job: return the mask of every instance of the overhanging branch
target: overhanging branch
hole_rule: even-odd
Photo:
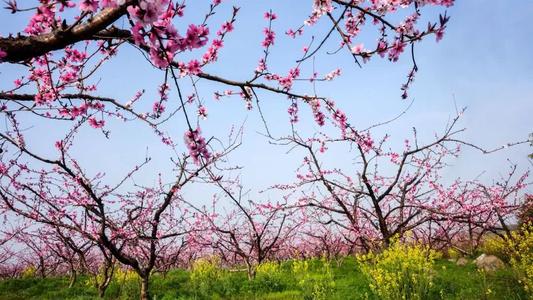
[[[5,62],[16,63],[25,61],[45,54],[51,51],[62,49],[77,42],[85,40],[94,39],[94,36],[111,25],[121,17],[126,14],[126,7],[133,4],[136,0],[128,0],[122,5],[115,8],[106,8],[91,18],[88,22],[82,23],[72,27],[64,26],[49,33],[32,36],[23,36],[0,38],[0,49],[7,53],[3,60]]]

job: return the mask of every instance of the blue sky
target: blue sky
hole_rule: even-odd
[[[410,99],[414,98],[413,106],[402,118],[374,132],[378,136],[388,132],[392,135],[391,146],[397,146],[406,138],[411,137],[411,127],[416,127],[421,137],[429,141],[435,132],[441,132],[455,110],[454,98],[458,107],[468,106],[468,110],[460,125],[468,129],[461,138],[489,149],[510,142],[526,139],[533,130],[533,27],[530,22],[533,14],[533,2],[497,0],[458,1],[447,13],[452,17],[444,38],[439,44],[431,37],[416,46],[416,55],[419,71],[410,92]],[[335,39],[325,45],[324,50],[316,59],[315,66],[319,72],[326,73],[337,67],[343,68],[343,76],[334,81],[317,85],[318,93],[332,98],[347,114],[352,124],[361,128],[392,118],[408,106],[410,101],[401,100],[400,88],[411,66],[410,55],[403,55],[397,64],[375,57],[361,68],[356,68],[344,51],[334,56],[323,53],[335,49],[339,41]],[[204,71],[234,79],[249,79],[261,54],[262,29],[267,24],[261,15],[271,7],[280,17],[274,25],[278,38],[272,51],[270,64],[275,70],[285,74],[301,54],[301,49],[310,37],[293,41],[282,34],[288,27],[297,28],[311,11],[311,1],[244,1],[228,1],[212,22],[215,26],[228,17],[232,5],[240,6],[241,10],[233,33],[228,36],[218,62]],[[258,190],[275,184],[294,180],[294,170],[302,159],[299,153],[286,154],[287,148],[269,145],[268,140],[256,132],[264,132],[257,109],[247,112],[239,98],[213,101],[212,92],[227,87],[203,81],[200,85],[200,95],[209,110],[209,118],[201,123],[205,136],[224,136],[230,127],[245,122],[244,144],[232,158],[233,163],[244,166],[242,177],[246,186]],[[90,173],[105,170],[110,181],[116,180],[148,153],[154,160],[141,176],[136,177],[136,182],[155,183],[158,171],[172,179],[169,157],[174,155],[162,146],[146,127],[130,126],[111,122],[112,140],[107,140],[95,130],[87,128],[82,131],[74,153]],[[163,73],[148,66],[136,50],[125,46],[114,60],[101,69],[94,81],[99,81],[99,94],[127,101],[140,89],[147,89],[146,107],[150,106],[157,87],[163,77]],[[483,180],[489,181],[500,173],[505,173],[508,159],[524,168],[532,167],[526,157],[533,149],[527,145],[488,155],[466,149],[460,158],[452,161],[445,175],[450,179],[458,177],[472,178],[485,171]],[[284,96],[260,92],[260,100],[270,128],[274,134],[283,135],[289,132],[287,109],[289,103]],[[50,153],[54,142],[62,133],[60,123],[46,123],[23,117],[23,123],[27,128],[28,144],[42,153]],[[0,34],[5,35],[23,28],[25,20],[2,10]],[[0,88],[9,88],[14,77],[21,73],[18,67],[0,65]],[[179,143],[185,128],[183,118],[179,115],[164,127]],[[207,0],[188,5],[186,22],[195,22],[205,11]],[[302,131],[310,132],[318,129],[308,111],[302,110],[300,127]],[[351,159],[347,153],[333,153],[334,158],[327,158],[334,164],[343,164]],[[363,32],[361,40],[370,46],[374,40],[373,32]],[[328,29],[323,22],[309,33],[319,36]],[[310,85],[297,85],[299,91],[310,93]],[[445,10],[425,9],[430,17]],[[303,67],[304,73],[310,69],[309,63]],[[186,94],[189,88],[183,78]]]

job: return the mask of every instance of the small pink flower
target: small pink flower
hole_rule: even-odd
[[[379,55],[383,58],[386,55],[388,46],[387,42],[383,40],[380,40],[377,47],[377,51]]]
[[[328,81],[330,81],[337,77],[341,75],[341,70],[342,69],[338,68],[325,75],[324,79]]]
[[[263,41],[262,41],[261,45],[266,48],[274,44],[275,36],[275,32],[268,28],[266,28],[263,30],[265,37]]]
[[[190,50],[197,48],[203,47],[207,42],[208,38],[209,30],[210,29],[203,25],[199,26],[192,24],[188,28],[186,36],[184,43],[185,42],[186,47]]]
[[[264,18],[271,21],[277,19],[277,15],[275,13],[271,12],[267,12],[264,14]]]
[[[266,64],[264,59],[260,59],[259,63],[255,71],[257,73],[263,73],[267,68]]]
[[[198,116],[205,120],[206,118],[207,120],[207,110],[205,106],[201,105],[200,105],[198,109]]]
[[[105,121],[103,120],[96,120],[96,118],[92,117],[91,116],[88,120],[90,126],[96,129],[101,128],[105,125]]]
[[[361,44],[356,45],[351,48],[351,52],[354,54],[361,54],[364,50],[364,46],[361,42]]]
[[[403,53],[404,50],[406,45],[405,43],[398,39],[394,42],[394,43],[392,47],[389,51],[389,60],[390,60],[394,62],[398,61],[400,54]]]
[[[290,119],[291,124],[294,124],[298,122],[298,107],[297,102],[293,102],[289,107],[287,111],[289,113]]]
[[[117,1],[115,0],[101,0],[101,3],[100,4],[102,8],[113,7],[117,7]]]
[[[296,38],[297,35],[302,35],[303,33],[303,29],[300,28],[295,31],[292,29],[290,29],[285,32],[285,34],[292,38]]]
[[[157,101],[158,102],[154,102],[153,107],[153,112],[158,116],[162,114],[165,110],[165,107],[161,102]]]
[[[0,174],[3,175],[7,173],[7,168],[4,163],[0,163]]]
[[[198,60],[192,60],[187,64],[186,69],[189,74],[196,75],[200,73],[201,73],[200,64]]]
[[[2,59],[5,58],[7,55],[7,53],[1,49],[0,50],[0,61],[4,60]]]
[[[444,33],[444,27],[442,27],[438,29],[435,33],[436,37],[436,41],[438,42],[443,39]]]
[[[97,0],[82,0],[80,3],[80,8],[82,11],[89,12],[96,12],[96,11],[98,8],[99,4]]]
[[[233,23],[229,22],[225,22],[223,25],[222,23],[221,30],[216,34],[220,35],[224,34],[224,33],[233,31],[234,28]]]
[[[211,156],[207,148],[207,144],[205,140],[201,135],[200,127],[195,130],[189,130],[185,133],[184,140],[187,147],[189,151],[189,153],[193,160],[196,164],[200,164],[202,158],[207,161]]]

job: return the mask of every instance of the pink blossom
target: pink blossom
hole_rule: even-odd
[[[320,104],[319,99],[316,99],[316,98],[310,101],[310,102],[313,113],[316,123],[320,126],[326,125],[325,124],[325,116],[321,110],[320,109]]]
[[[165,53],[153,48],[151,48],[149,52],[152,63],[157,67],[162,68],[166,68],[168,65],[168,60],[166,56],[165,58]],[[167,52],[168,55],[172,55],[172,54]]]
[[[0,162],[0,173],[1,175],[5,175],[7,172],[7,168],[5,164]]]
[[[396,40],[389,51],[389,60],[396,62],[399,58],[400,54],[403,53],[404,50],[406,45],[405,43],[398,39],[396,39]]]
[[[234,28],[233,23],[229,22],[224,22],[226,23],[223,23],[219,32],[217,32],[217,36],[218,34],[219,36],[227,32],[229,32],[233,31]]]
[[[205,120],[206,118],[207,120],[207,110],[205,106],[201,105],[200,105],[198,109],[198,116]]]
[[[200,127],[195,130],[189,130],[185,133],[184,138],[185,143],[189,151],[189,155],[191,156],[193,160],[196,164],[200,164],[202,158],[207,161],[210,157],[210,153],[209,153],[205,139],[201,135]]]
[[[206,53],[202,57],[204,64],[212,61],[216,61],[218,57],[218,52],[221,47],[222,49],[223,44],[222,40],[217,39],[213,39],[211,46],[208,49]]]
[[[77,78],[77,73],[72,71],[68,71],[61,74],[60,79],[61,81],[65,83],[69,83],[74,82]]]
[[[205,26],[203,25],[197,26],[193,24],[191,24],[188,29],[187,32],[186,36],[185,41],[186,48],[191,49],[199,48],[203,46],[207,43],[207,37],[209,33],[209,29]]]
[[[117,7],[117,0],[101,0],[101,2],[100,4],[102,8],[115,7]]]
[[[143,45],[145,44],[144,37],[142,34],[143,24],[140,22],[136,22],[132,28],[130,29],[134,41],[136,45]]]
[[[256,69],[255,70],[256,73],[263,73],[267,68],[265,60],[263,58],[261,59],[260,59],[259,63]]]
[[[435,33],[437,43],[438,42],[443,38],[445,32],[444,27],[440,27]]]
[[[270,11],[271,12],[265,12],[264,17],[266,19],[271,21],[277,19],[277,15],[274,13]]]
[[[36,14],[32,16],[29,23],[24,30],[28,34],[34,35],[46,32],[49,32],[52,26],[56,22],[55,17],[55,12],[52,8],[54,7],[44,4],[39,7]]]
[[[295,31],[292,29],[287,30],[285,33],[287,35],[292,38],[296,38],[297,35],[302,35],[303,33],[303,29],[299,28],[301,29],[299,29]]]
[[[200,73],[201,73],[200,64],[198,60],[192,60],[187,64],[186,68],[186,72],[187,70],[188,74],[196,75]]]
[[[351,48],[351,52],[354,54],[360,54],[362,53],[364,49],[364,45],[362,43],[357,45],[356,45]]]
[[[378,41],[377,52],[382,58],[386,55],[388,46],[387,42],[383,40]]]
[[[294,124],[298,122],[298,107],[297,102],[293,101],[291,105],[289,107],[287,111],[288,111],[290,117],[290,121],[293,125]]]
[[[337,77],[341,75],[341,70],[342,69],[338,68],[325,75],[324,79],[328,81],[330,81]]]
[[[300,71],[299,68],[294,68],[289,70],[289,74],[285,77],[281,78],[278,78],[278,81],[281,86],[285,89],[287,90],[291,88],[294,80],[295,79],[300,75]]]
[[[395,164],[399,163],[399,160],[398,160],[400,156],[399,154],[394,152],[395,153],[391,153],[390,156],[391,162],[395,163]]]
[[[337,121],[339,127],[340,127],[342,134],[343,137],[347,136],[346,135],[347,122],[347,118],[344,112],[339,109],[337,109],[334,114],[333,117],[335,121]]]
[[[82,62],[86,59],[87,55],[87,53],[85,52],[81,52],[75,49],[73,49],[69,47],[65,48],[65,58],[72,63],[73,62]]]
[[[163,83],[163,84],[160,85],[158,89],[158,92],[162,101],[167,100],[168,98],[168,94],[169,88],[170,88],[168,84]]]
[[[153,103],[153,112],[158,116],[162,114],[165,110],[165,107],[161,102],[157,101]]]
[[[80,6],[80,10],[88,12],[96,12],[96,9],[97,11],[99,5],[98,0],[82,0],[79,5]]]
[[[263,30],[265,37],[263,41],[262,41],[261,45],[266,48],[274,44],[275,36],[275,32],[268,28],[266,28]]]
[[[105,125],[105,121],[103,120],[98,120],[94,117],[90,117],[88,120],[90,126],[96,129],[101,128]]]

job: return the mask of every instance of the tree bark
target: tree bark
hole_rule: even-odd
[[[100,298],[104,298],[105,294],[106,291],[110,283],[111,283],[112,277],[107,274],[105,274],[102,283],[98,283],[97,281],[97,285],[98,293]]]
[[[43,257],[39,257],[39,271],[41,278],[45,278],[46,277],[45,268],[45,264],[44,259]]]
[[[144,276],[142,277],[141,278],[141,288],[140,299],[143,300],[148,300],[150,299],[149,290],[149,276]]]
[[[75,270],[73,268],[71,271],[70,280],[68,288],[72,288],[74,285],[77,279],[77,274]]]
[[[247,262],[246,265],[247,263],[247,270],[248,278],[249,280],[253,280],[254,279],[256,274],[255,269],[252,265],[252,264]]]
[[[106,285],[99,285],[98,288],[98,294],[99,298],[104,298],[107,287]]]
[[[104,9],[94,16],[87,22],[79,24],[71,28],[59,28],[49,33],[32,36],[23,36],[0,38],[0,48],[7,53],[3,61],[14,63],[28,60],[45,54],[51,51],[63,49],[67,46],[74,44],[80,41],[94,39],[97,33],[103,31],[126,13],[126,7],[133,4],[137,1],[129,0],[122,5],[114,8],[108,8]]]

